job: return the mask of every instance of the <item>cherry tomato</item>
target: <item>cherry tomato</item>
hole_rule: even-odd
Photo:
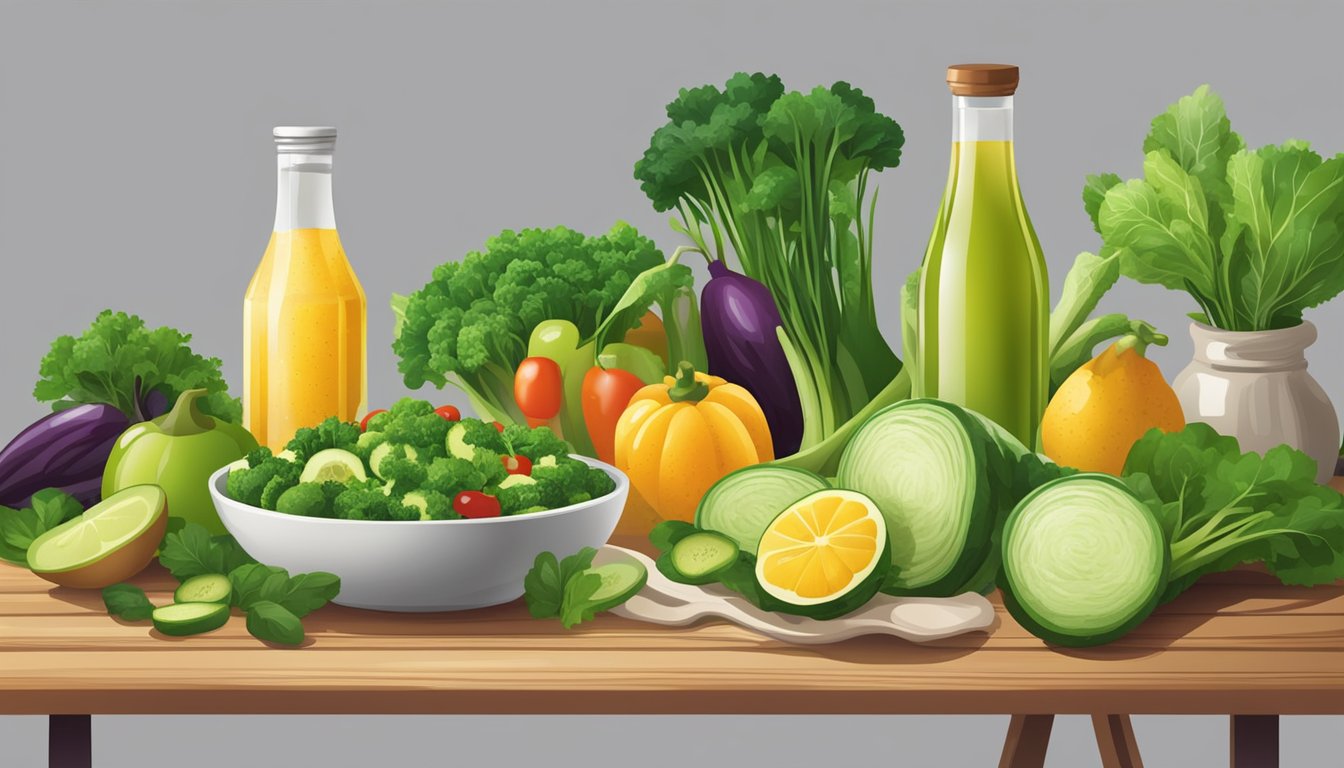
[[[554,360],[546,357],[535,356],[524,359],[518,366],[515,373],[514,390],[515,400],[523,414],[527,417],[530,426],[536,426],[556,416],[561,409],[563,393],[562,371]]]
[[[461,414],[459,409],[452,405],[444,405],[435,409],[435,413],[450,422],[461,421]]]
[[[493,421],[492,424],[498,433],[503,433],[506,427],[501,423],[497,421]]]
[[[367,431],[369,421],[375,416],[382,413],[386,413],[387,409],[377,409],[367,413],[360,422],[361,433]]]
[[[530,475],[533,465],[531,460],[523,455],[519,454],[517,455],[502,455],[500,458],[508,474],[513,475]]]
[[[453,500],[453,509],[464,518],[475,519],[501,516],[501,506],[495,497],[479,491],[465,491],[458,494]]]

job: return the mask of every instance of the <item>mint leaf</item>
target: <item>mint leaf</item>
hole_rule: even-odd
[[[304,630],[300,619],[283,606],[273,602],[264,600],[253,604],[247,613],[246,624],[248,632],[258,639],[277,644],[295,646],[302,644],[305,638]]]
[[[227,573],[233,588],[232,604],[248,612],[255,603],[263,601],[274,601],[276,597],[283,593],[289,578],[288,572],[283,568],[255,563],[241,565]]]
[[[128,621],[143,621],[150,618],[155,607],[140,588],[129,584],[122,583],[109,586],[102,590],[102,597],[109,615]]]
[[[591,598],[603,584],[601,576],[592,572],[581,572],[574,575],[565,585],[560,618],[564,627],[568,629],[593,618],[596,612],[596,604]]]
[[[324,606],[340,592],[340,579],[336,575],[325,572],[311,572],[293,576],[286,581],[278,595],[269,598],[300,618]]]
[[[547,550],[538,554],[534,561],[533,567],[524,577],[524,597],[530,613],[534,618],[551,618],[558,617],[562,606],[565,583],[561,576],[560,565],[555,555]]]
[[[17,510],[0,506],[0,559],[22,566],[27,567],[26,553],[33,541],[47,531],[81,514],[84,510],[77,500],[58,489],[47,488],[33,494],[29,507]]]
[[[235,569],[245,564],[256,563],[255,559],[248,555],[231,535],[214,536],[211,540],[212,545],[219,550],[222,567],[219,573],[230,573]]]
[[[202,574],[229,573],[225,568],[225,550],[214,543],[206,528],[188,521],[179,532],[166,535],[159,556],[160,564],[180,581]]]
[[[30,505],[47,530],[81,515],[84,511],[83,505],[73,497],[59,489],[48,488],[34,493],[31,499]]]

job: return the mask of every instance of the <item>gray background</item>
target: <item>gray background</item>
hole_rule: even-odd
[[[1177,97],[1208,81],[1227,99],[1234,126],[1253,146],[1294,137],[1315,141],[1330,154],[1343,149],[1337,39],[1344,12],[1332,2],[1115,3],[1039,2],[634,2],[420,3],[404,2],[7,2],[0,3],[0,354],[0,434],[12,434],[44,411],[29,397],[39,360],[56,334],[80,332],[100,309],[113,306],[194,333],[196,350],[223,358],[230,381],[240,381],[241,296],[268,238],[274,203],[273,124],[338,125],[336,203],[343,240],[370,298],[370,403],[384,404],[404,393],[390,348],[389,294],[422,286],[434,264],[458,257],[504,227],[566,225],[594,233],[626,218],[669,249],[679,244],[631,179],[631,168],[679,87],[721,81],[737,69],[776,71],[792,89],[846,79],[866,90],[907,132],[905,161],[881,177],[876,280],[889,339],[897,340],[895,296],[901,280],[919,261],[945,179],[950,121],[943,66],[966,60],[1010,61],[1023,67],[1016,128],[1022,187],[1057,284],[1075,253],[1098,245],[1078,199],[1084,173],[1106,170],[1137,176],[1147,122]],[[649,765],[800,764],[829,760],[836,744],[857,764],[993,765],[1005,717],[673,718],[105,718],[94,720],[99,766],[255,765],[465,762],[624,766],[635,758]],[[1227,761],[1224,719],[1139,717],[1135,725],[1149,765],[1215,766]],[[1171,378],[1189,358],[1185,296],[1122,283],[1103,308],[1143,316],[1173,336],[1172,345],[1153,354]],[[1335,764],[1344,747],[1339,718],[1287,718],[1283,754],[1288,765]],[[1337,353],[1344,301],[1308,313],[1326,338],[1311,351],[1312,371],[1344,403],[1344,364]],[[38,765],[46,747],[40,718],[0,718],[1,764]],[[1098,765],[1086,720],[1068,717],[1057,726],[1050,766]]]

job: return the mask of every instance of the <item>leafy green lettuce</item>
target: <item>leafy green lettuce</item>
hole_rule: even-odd
[[[1132,279],[1187,292],[1203,310],[1194,318],[1223,329],[1241,331],[1276,329],[1300,324],[1303,311],[1344,292],[1344,154],[1325,160],[1303,141],[1292,141],[1251,150],[1231,128],[1222,100],[1204,85],[1154,119],[1144,143],[1143,178],[1125,182],[1113,174],[1088,176],[1083,192],[1084,206],[1104,242],[1102,255],[1119,254],[1121,272]]]

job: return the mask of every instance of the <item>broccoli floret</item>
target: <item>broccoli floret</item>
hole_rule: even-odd
[[[548,455],[565,456],[573,452],[571,447],[566,441],[562,440],[548,427],[529,428],[523,425],[514,424],[507,427],[502,435],[505,442],[512,449],[512,453],[521,454],[534,461]]]
[[[254,468],[273,457],[273,453],[269,448],[262,446],[250,452],[246,455],[246,459],[250,468]]]
[[[460,519],[461,517],[452,507],[450,498],[440,493],[430,490],[420,490],[408,494],[401,500],[404,506],[415,509],[419,512],[418,520],[437,520]]]
[[[474,462],[454,457],[434,459],[428,466],[424,489],[436,492],[450,498],[463,491],[484,489],[486,482],[485,476],[477,467]]]
[[[314,428],[302,428],[297,431],[294,438],[287,444],[286,449],[292,451],[299,462],[305,462],[312,456],[321,450],[332,448],[339,448],[350,451],[354,449],[361,434],[358,424],[341,421],[335,417],[329,417]]]
[[[581,462],[564,457],[559,457],[555,466],[533,466],[532,477],[537,481],[536,486],[540,492],[542,505],[553,508],[569,505],[574,494],[587,492],[588,483],[587,474],[590,468]]]
[[[365,426],[365,433],[374,433],[381,432],[392,415],[387,411],[382,411],[369,418]]]
[[[501,482],[508,476],[508,472],[502,460],[500,455],[485,451],[478,451],[472,460],[473,464],[483,476],[485,485],[495,485]]]
[[[463,441],[468,444],[484,451],[499,455],[507,452],[507,445],[502,435],[492,423],[472,418],[465,418],[460,423],[464,431],[463,436]]]
[[[328,500],[322,485],[315,483],[301,483],[284,491],[279,497],[274,510],[286,514],[310,517],[325,517],[328,507]]]
[[[259,461],[247,469],[231,471],[226,479],[226,491],[228,496],[237,501],[254,506],[265,506],[262,502],[263,493],[272,481],[281,477],[287,479],[279,485],[271,498],[272,502],[286,488],[296,483],[302,469],[301,465],[271,456],[264,456],[259,452],[253,452]],[[251,454],[248,461],[252,460]]]
[[[401,495],[418,488],[425,484],[428,474],[426,466],[417,460],[407,459],[405,449],[398,445],[389,455],[382,459],[378,468],[378,475],[389,484],[392,494]]]
[[[502,515],[512,515],[519,514],[530,508],[542,505],[542,496],[537,483],[521,484],[499,489],[494,493],[500,505]]]
[[[589,237],[564,227],[505,231],[487,241],[484,249],[437,267],[429,283],[400,303],[403,323],[393,346],[407,387],[415,389],[430,381],[442,388],[451,374],[454,382],[469,394],[487,418],[517,424],[525,420],[514,400],[513,383],[516,366],[526,357],[529,333],[545,319],[565,319],[575,323],[583,339],[591,336],[637,275],[664,262],[654,243],[623,222],[603,236]],[[611,331],[623,335],[629,325]]]
[[[287,461],[266,484],[259,497],[259,506],[274,511],[279,498],[284,492],[298,484],[302,469],[301,465]]]
[[[403,398],[393,405],[386,420],[381,423],[380,431],[389,441],[413,447],[423,461],[446,455],[445,438],[451,423],[436,413],[433,405],[427,401],[410,398]]]

